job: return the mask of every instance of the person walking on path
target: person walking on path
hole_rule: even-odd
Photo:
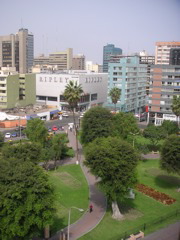
[[[91,203],[89,207],[89,212],[91,213],[93,210],[93,205]]]

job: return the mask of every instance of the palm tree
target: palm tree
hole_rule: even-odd
[[[65,99],[68,103],[70,108],[73,113],[73,117],[75,129],[76,139],[76,152],[77,162],[78,160],[78,144],[77,131],[77,127],[75,119],[75,109],[78,105],[78,103],[80,100],[81,95],[83,92],[81,85],[78,85],[77,82],[71,81],[66,85],[65,89],[64,94],[63,93]]]
[[[117,102],[119,99],[121,95],[121,90],[119,88],[115,87],[111,89],[109,93],[109,97],[110,96],[113,103],[114,105],[115,103],[115,112],[116,110],[116,106]]]
[[[179,127],[179,123],[180,111],[180,96],[176,95],[173,96],[172,107],[171,105],[173,113],[177,116],[178,121],[178,125]]]

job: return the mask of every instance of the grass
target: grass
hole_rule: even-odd
[[[138,170],[138,177],[139,183],[142,183],[169,195],[177,200],[174,204],[167,206],[139,192],[135,191],[136,196],[134,200],[130,199],[126,199],[125,203],[119,203],[119,206],[122,212],[125,216],[123,220],[119,221],[113,220],[111,217],[111,212],[110,207],[108,210],[104,218],[100,224],[92,231],[79,239],[84,240],[94,240],[98,239],[111,240],[117,240],[121,239],[122,234],[127,231],[130,234],[139,230],[145,231],[143,229],[145,222],[147,227],[146,226],[145,234],[152,232],[170,223],[177,221],[180,217],[174,215],[169,218],[166,218],[165,221],[157,223],[153,225],[148,223],[154,222],[158,218],[164,217],[163,216],[179,209],[180,201],[179,193],[176,190],[179,185],[180,188],[180,178],[175,175],[169,175],[165,172],[159,169],[159,160],[147,160],[139,163]]]
[[[69,209],[73,206],[84,209],[86,212],[86,210],[88,206],[88,202],[89,192],[87,182],[83,174],[80,166],[72,164],[73,165],[68,165],[59,167],[57,170],[49,171],[50,181],[54,187],[55,189],[55,210],[56,208],[54,219],[54,223],[52,227],[51,225],[51,232],[54,233],[64,228],[68,225],[68,213]],[[72,223],[79,219],[82,215],[83,214],[73,208],[71,211],[71,223]]]

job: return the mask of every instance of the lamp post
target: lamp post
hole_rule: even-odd
[[[135,133],[130,132],[131,135],[132,133],[133,137],[133,149],[134,147],[134,140],[135,136],[139,134],[139,132]]]
[[[84,209],[79,208],[75,207],[70,207],[69,211],[68,220],[68,230],[67,235],[68,233],[67,240],[69,240],[70,234],[69,235],[70,231],[69,233],[70,228],[70,224],[71,210],[72,208],[76,209],[81,212],[84,212]]]

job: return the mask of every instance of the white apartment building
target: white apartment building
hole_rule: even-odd
[[[103,66],[98,64],[93,64],[93,62],[91,61],[86,61],[86,70],[89,71],[95,72],[98,73],[102,73],[103,71]]]
[[[72,80],[77,82],[77,84],[81,84],[84,93],[81,98],[79,105],[79,109],[80,111],[91,108],[93,106],[99,105],[103,105],[106,101],[107,97],[107,91],[108,73],[93,73],[89,71],[77,70],[72,70],[67,72],[55,73],[40,73],[36,75],[36,100],[38,103],[42,103],[46,105],[56,107],[61,110],[65,109],[67,108],[67,104],[64,98],[63,94],[65,90],[66,85]]]
[[[180,48],[180,42],[176,42],[172,41],[174,42],[156,42],[155,55],[155,64],[164,64],[169,65],[170,61],[170,49],[173,48]]]

